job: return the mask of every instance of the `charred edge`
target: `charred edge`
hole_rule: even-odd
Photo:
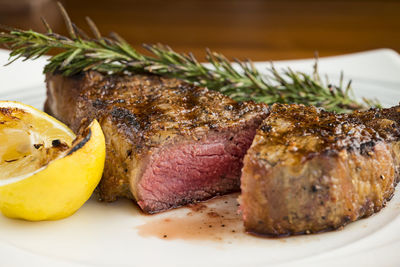
[[[92,134],[91,129],[88,129],[88,132],[84,138],[77,144],[73,147],[72,148],[67,154],[67,156],[70,155],[84,146],[90,139]]]
[[[264,132],[271,132],[269,131],[273,128],[269,125],[264,125],[259,128]]]
[[[38,148],[45,146],[42,144],[35,144],[33,145],[35,149],[40,149]]]
[[[141,129],[140,124],[138,120],[134,114],[127,110],[122,108],[113,108],[113,110],[111,112],[112,118],[117,121],[123,121],[128,122],[126,123],[134,128],[134,129],[139,130]]]
[[[59,149],[64,151],[68,149],[69,147],[66,143],[61,141],[62,140],[56,139],[52,141],[52,147],[55,148]]]
[[[19,118],[12,115],[15,112],[19,112],[25,114],[26,112],[22,109],[18,108],[4,107],[0,107],[0,113],[1,113],[5,116],[10,118],[11,119],[15,119],[19,120]]]
[[[12,159],[10,160],[5,160],[6,163],[9,163],[14,162],[20,159]]]
[[[55,147],[60,147],[61,145],[61,141],[58,139],[56,139],[52,141],[52,146]]]
[[[103,101],[99,99],[97,99],[93,101],[92,104],[93,107],[97,108],[101,109],[99,108],[104,108],[106,107],[106,103]]]
[[[364,143],[360,145],[360,151],[361,155],[368,156],[369,156],[374,152],[374,148],[376,144],[374,141],[370,141],[365,143]]]

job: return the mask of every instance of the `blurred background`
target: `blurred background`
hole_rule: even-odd
[[[88,29],[85,24],[85,16],[91,16],[104,35],[114,30],[138,49],[142,43],[154,43],[159,42],[170,45],[174,49],[181,52],[192,52],[202,60],[204,56],[204,47],[224,53],[227,57],[249,58],[255,60],[271,60],[305,58],[313,57],[314,51],[318,51],[320,56],[328,56],[379,48],[390,48],[400,52],[400,1],[392,0],[349,0],[345,1],[311,0],[167,0],[64,0],[63,3],[73,21],[83,29]],[[29,28],[40,31],[44,31],[40,21],[41,16],[46,18],[56,32],[66,33],[55,0],[0,0],[0,23],[25,29]]]

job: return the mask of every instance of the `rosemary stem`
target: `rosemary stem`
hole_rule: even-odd
[[[5,32],[0,32],[0,44],[6,44],[11,50],[9,64],[19,58],[32,59],[40,57],[55,48],[62,51],[50,57],[48,63],[45,67],[44,72],[53,72],[57,71],[68,76],[84,71],[93,70],[109,74],[127,73],[145,73],[177,78],[193,84],[207,87],[227,95],[239,101],[252,101],[270,103],[294,103],[319,106],[331,111],[342,112],[350,112],[357,109],[379,106],[379,101],[368,99],[356,100],[351,89],[351,82],[345,83],[342,73],[337,87],[323,83],[318,72],[317,58],[314,67],[314,72],[310,75],[290,69],[278,70],[273,66],[267,69],[267,74],[262,74],[250,60],[243,61],[235,60],[236,66],[221,54],[206,50],[206,60],[213,67],[208,67],[202,64],[191,54],[177,53],[169,47],[161,44],[153,45],[142,45],[152,54],[148,56],[138,52],[117,34],[113,33],[108,37],[103,37],[94,22],[87,17],[87,21],[95,38],[89,37],[71,21],[65,9],[60,5],[60,9],[70,36],[63,36],[54,32],[43,18],[43,23],[48,32],[40,33],[30,30],[11,29],[7,27],[0,27]]]

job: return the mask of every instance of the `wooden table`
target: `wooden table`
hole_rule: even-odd
[[[244,0],[240,1],[220,0],[191,0],[173,1],[151,0],[147,1],[119,0],[65,0],[63,2],[73,21],[87,29],[84,19],[87,14],[96,22],[103,33],[116,31],[137,48],[142,43],[153,43],[160,42],[169,45],[176,50],[185,52],[192,51],[198,58],[203,58],[205,47],[224,53],[227,57],[250,58],[254,60],[272,60],[313,57],[314,51],[318,51],[321,57],[384,47],[400,51],[400,1],[374,0],[323,1],[289,0]],[[23,12],[13,10],[9,11],[4,8],[0,9],[0,23],[43,30],[38,24],[41,15],[47,17],[57,30],[65,32],[61,24],[55,3],[50,0],[41,0],[42,4]],[[0,3],[8,0],[0,0]]]

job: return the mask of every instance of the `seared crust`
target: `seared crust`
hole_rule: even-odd
[[[268,109],[266,105],[257,105],[253,103],[239,103],[217,92],[208,90],[204,88],[192,86],[179,80],[147,75],[120,76],[116,75],[103,75],[96,72],[89,72],[67,78],[60,75],[48,74],[46,78],[48,89],[45,110],[67,124],[75,131],[89,123],[94,118],[98,119],[105,134],[107,151],[105,168],[103,178],[98,188],[100,198],[107,201],[112,201],[120,197],[134,198],[140,200],[137,186],[148,159],[154,153],[163,145],[172,144],[181,140],[200,140],[207,137],[211,132],[220,132],[229,131],[238,127],[245,127],[255,122],[260,123],[268,115]]]
[[[245,226],[249,232],[274,236],[319,232],[339,228],[347,223],[372,214],[380,210],[392,196],[399,177],[399,137],[400,107],[385,109],[373,109],[348,115],[340,115],[301,105],[285,105],[277,104],[271,107],[271,114],[262,124],[245,158],[241,184],[242,194],[240,200]]]

